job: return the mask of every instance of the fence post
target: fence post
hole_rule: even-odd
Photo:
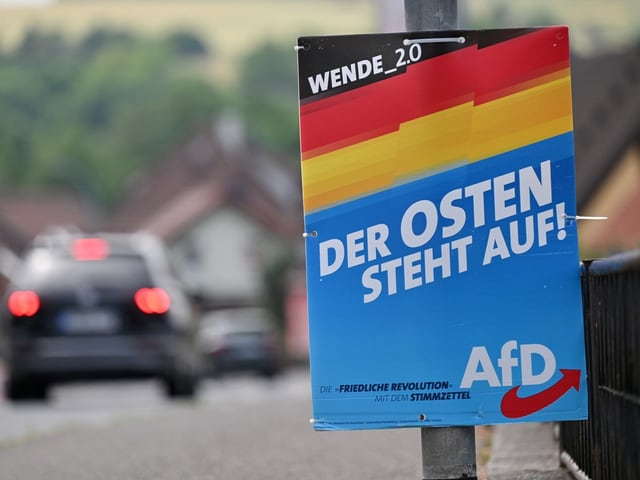
[[[476,466],[475,439],[475,427],[421,427],[421,443],[423,480],[454,480],[461,479],[472,480],[477,479]],[[407,31],[458,29],[457,0],[404,0],[405,12],[405,26]]]
[[[587,437],[586,442],[590,450],[587,457],[590,461],[589,472],[594,480],[602,479],[601,464],[601,456],[602,448],[601,441],[602,437],[600,431],[598,415],[599,411],[599,401],[597,387],[599,383],[599,375],[597,362],[599,349],[597,343],[599,337],[591,306],[591,281],[589,273],[590,260],[584,260],[583,265],[583,298],[584,324],[586,348],[589,397],[589,417],[586,422],[587,426],[586,431]]]

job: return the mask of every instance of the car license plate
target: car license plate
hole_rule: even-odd
[[[106,310],[91,310],[87,311],[73,311],[67,312],[61,316],[60,323],[61,330],[65,333],[76,334],[99,333],[110,333],[114,332],[118,329],[119,325],[118,317],[113,312]]]

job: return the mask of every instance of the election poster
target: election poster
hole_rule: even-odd
[[[586,371],[577,233],[569,39],[567,26],[539,28],[300,37],[296,48],[298,56],[302,186],[303,190],[313,423],[316,430],[339,430],[472,425],[585,419],[587,415]]]

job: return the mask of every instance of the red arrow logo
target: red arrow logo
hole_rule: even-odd
[[[565,369],[559,369],[563,376],[559,381],[547,389],[530,396],[522,398],[518,396],[519,386],[514,387],[506,393],[501,402],[501,411],[504,416],[510,418],[519,418],[527,416],[539,411],[555,402],[573,387],[578,391],[580,387],[580,378],[581,370]]]

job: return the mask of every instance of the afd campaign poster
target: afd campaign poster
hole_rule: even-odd
[[[442,31],[298,38],[301,168],[304,208],[313,424],[316,430],[338,430],[470,425],[585,419],[588,412],[576,214],[569,33],[565,26],[475,31]]]

